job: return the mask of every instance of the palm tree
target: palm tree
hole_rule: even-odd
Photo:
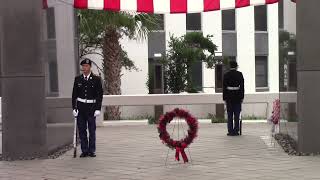
[[[149,32],[155,29],[159,26],[160,16],[156,15],[142,14],[123,12],[113,12],[90,10],[79,10],[80,22],[80,57],[89,54],[97,54],[101,55],[103,62],[104,85],[105,95],[121,95],[121,72],[122,66],[129,70],[133,69],[137,69],[132,61],[128,58],[127,54],[123,49],[120,43],[120,38],[127,37],[130,39],[142,40],[147,38]],[[113,120],[120,119],[120,111],[118,106],[110,106],[106,108],[106,119]],[[102,49],[102,53],[98,53],[97,49]]]

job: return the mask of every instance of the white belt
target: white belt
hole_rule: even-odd
[[[227,90],[235,91],[236,90],[240,90],[240,87],[227,87]]]
[[[96,100],[91,100],[87,99],[77,98],[77,101],[84,103],[96,103]]]

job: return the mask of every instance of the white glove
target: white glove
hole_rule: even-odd
[[[76,109],[74,109],[73,112],[73,116],[76,117],[78,116],[79,111]]]
[[[96,117],[100,115],[101,113],[101,111],[97,110],[94,112],[94,116]]]

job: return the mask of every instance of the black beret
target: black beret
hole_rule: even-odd
[[[82,60],[80,64],[81,65],[87,64],[91,66],[92,62],[91,60],[86,58],[87,59]]]
[[[231,68],[237,68],[238,66],[237,62],[232,60],[232,61],[229,62],[230,69]]]

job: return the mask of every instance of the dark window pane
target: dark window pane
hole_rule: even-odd
[[[148,85],[147,85],[149,90],[149,94],[153,94],[154,92],[155,87],[154,86],[155,82],[154,84],[155,78],[155,70],[154,59],[150,58],[148,60]]]
[[[50,90],[51,94],[53,92],[58,92],[58,75],[57,62],[52,61],[50,62],[49,63],[49,78]]]
[[[47,10],[47,35],[48,39],[54,39],[56,38],[55,25],[55,15],[54,8],[50,8],[48,9]]]
[[[263,5],[264,6],[255,6],[255,30],[258,31],[267,31],[267,6]]]
[[[148,57],[151,58],[157,58],[157,57],[159,54],[164,55],[166,51],[166,33],[164,32],[151,32],[149,33],[148,34]]]
[[[223,84],[223,65],[221,64],[216,64],[215,69],[215,86],[216,92],[222,92]]]
[[[79,25],[80,19],[80,15],[79,17],[76,10],[74,13],[74,28],[75,36],[77,39],[80,34],[80,32],[79,29],[80,31]]]
[[[77,14],[75,10],[74,17],[74,37],[75,35],[74,39],[75,57],[75,61],[76,73],[79,74],[80,72],[79,60],[80,56],[79,45],[79,38],[80,40],[79,35],[80,37],[79,28],[79,24],[80,18],[81,17],[77,16]]]
[[[222,13],[222,30],[235,30],[236,25],[235,24],[235,10],[233,9],[229,9],[231,10],[223,10]],[[212,20],[213,22],[214,24],[214,20]]]
[[[284,1],[279,1],[278,12],[279,10],[279,27],[280,29],[284,29]]]
[[[289,70],[288,78],[289,82],[288,83],[290,92],[291,91],[296,91],[297,89],[297,75],[296,62],[289,62],[288,68]]]
[[[256,56],[255,72],[256,74],[256,87],[268,87],[268,57],[266,56]]]
[[[192,69],[192,81],[194,88],[198,91],[202,91],[202,86],[203,88],[202,81],[202,62],[197,62],[193,64]]]
[[[233,32],[229,31],[224,31],[222,34],[222,55],[225,56],[237,56],[237,34],[234,30]]]
[[[164,30],[164,15],[162,14],[158,15],[160,16],[159,19],[160,17],[160,21],[156,30]]]
[[[225,73],[229,70],[229,67],[228,62],[231,61],[236,61],[236,57],[234,56],[225,56],[224,57],[220,57],[216,58],[219,59],[220,63],[215,65],[215,90],[218,94],[219,93],[223,91],[223,77]]]
[[[192,14],[187,14],[186,17],[186,29],[188,30],[197,31],[201,31],[201,13],[190,13]]]
[[[158,89],[162,89],[162,66],[160,65],[156,65],[155,68],[155,88]]]

